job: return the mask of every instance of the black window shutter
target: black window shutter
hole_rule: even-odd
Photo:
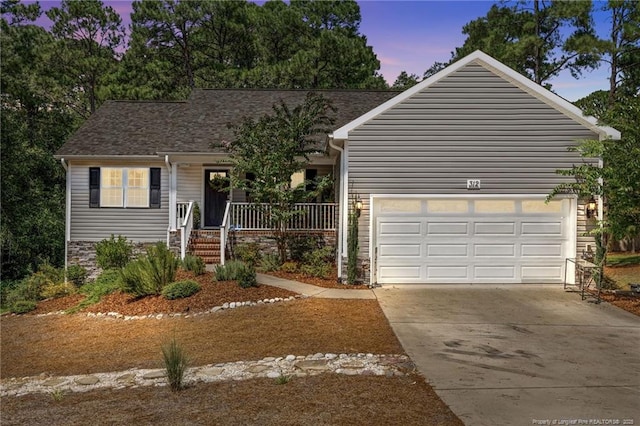
[[[89,185],[90,193],[89,208],[96,208],[100,207],[100,167],[89,167]]]
[[[150,208],[160,208],[161,200],[161,168],[150,168]]]

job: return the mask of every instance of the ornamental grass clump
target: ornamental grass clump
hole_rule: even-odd
[[[170,342],[162,347],[163,358],[168,382],[172,391],[178,391],[184,388],[184,377],[188,364],[188,359],[181,345],[176,340],[174,336]]]

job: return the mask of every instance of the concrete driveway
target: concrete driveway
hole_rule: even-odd
[[[603,424],[640,424],[640,318],[605,303],[599,305],[581,300],[579,295],[554,286],[498,286],[454,285],[456,286],[385,287],[374,290],[379,302],[404,348],[438,394],[467,425]]]

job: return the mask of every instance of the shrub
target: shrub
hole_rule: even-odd
[[[35,301],[42,300],[43,296],[42,295],[43,290],[48,286],[55,283],[43,272],[36,272],[22,281],[22,283],[16,288],[23,300],[28,300]]]
[[[245,267],[245,264],[241,261],[233,261],[228,261],[223,265],[216,265],[214,269],[214,275],[213,277],[214,281],[224,281],[237,280],[239,270]]]
[[[257,281],[256,272],[252,265],[244,265],[244,267],[239,270],[237,278],[238,285],[242,288],[257,287],[258,285]]]
[[[20,285],[21,281],[17,280],[2,280],[0,283],[0,306],[4,307],[8,307],[12,304],[8,300],[10,294],[15,291],[16,288]]]
[[[13,304],[11,308],[11,312],[18,314],[22,314],[35,310],[38,304],[34,301],[28,300],[20,300],[22,301],[17,301]]]
[[[162,289],[162,294],[166,299],[171,300],[188,297],[193,295],[198,292],[201,288],[199,284],[192,280],[184,280],[169,284]]]
[[[51,298],[56,298],[63,297],[68,295],[75,294],[76,290],[75,286],[68,282],[64,282],[60,283],[52,283],[44,287],[41,293],[41,296],[46,299]]]
[[[281,271],[288,273],[294,273],[298,272],[299,267],[297,263],[295,262],[285,262],[280,268]]]
[[[47,262],[45,262],[38,266],[38,272],[43,274],[47,279],[54,283],[60,283],[64,281],[64,269],[60,268],[56,268]]]
[[[120,276],[123,290],[138,297],[160,294],[165,286],[175,280],[176,273],[180,262],[164,243],[160,242],[148,248],[146,256],[128,263],[120,272]]]
[[[147,253],[146,260],[148,264],[148,271],[150,280],[156,291],[155,294],[159,294],[164,286],[174,281],[180,261],[168,247],[165,243],[159,242],[147,249]]]
[[[203,275],[206,269],[206,266],[202,258],[188,254],[187,254],[182,262],[182,266],[185,270],[193,272],[196,275]]]
[[[318,248],[318,243],[316,238],[311,236],[305,235],[293,235],[288,240],[288,245],[289,249],[290,257],[293,261],[299,262],[303,260],[305,254],[314,250]]]
[[[280,259],[278,255],[274,254],[265,254],[262,258],[262,260],[260,265],[260,269],[265,272],[269,272],[278,270],[281,266]]]
[[[135,296],[140,297],[152,294],[158,294],[157,288],[155,289],[150,279],[148,262],[146,259],[139,259],[130,262],[123,268],[119,270],[121,285],[122,283],[122,290]]]
[[[172,391],[178,391],[184,388],[183,382],[185,373],[188,365],[188,360],[184,351],[174,338],[170,342],[162,347],[163,359],[169,384]]]
[[[235,249],[235,254],[239,259],[245,263],[254,267],[261,261],[262,256],[260,246],[256,243],[239,244]]]
[[[76,287],[80,287],[85,284],[87,275],[87,270],[83,267],[79,265],[75,264],[73,265],[69,265],[66,272],[68,281],[72,282]]]
[[[311,265],[318,265],[324,263],[332,263],[335,257],[334,249],[330,246],[325,246],[325,247],[311,251],[305,254],[303,258],[303,263]]]
[[[122,284],[120,276],[120,270],[114,269],[106,269],[95,280],[84,285],[79,289],[79,293],[86,295],[86,298],[77,305],[67,310],[66,313],[74,313],[86,307],[99,302],[102,297],[115,291],[122,289]]]
[[[96,244],[96,259],[97,265],[103,269],[118,268],[124,267],[130,260],[132,253],[132,246],[127,241],[126,237],[119,235],[116,239],[112,233],[111,238],[102,240]]]
[[[306,276],[322,278],[328,278],[331,271],[331,266],[327,263],[323,263],[314,265],[307,264],[303,264],[301,268],[301,272]]]

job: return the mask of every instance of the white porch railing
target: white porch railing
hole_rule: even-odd
[[[299,203],[294,205],[294,210],[299,212],[289,220],[288,227],[289,230],[332,230],[336,229],[337,223],[337,203]],[[251,203],[230,203],[230,210],[228,203],[229,215],[229,222],[228,226],[232,226],[236,229],[247,230],[268,230],[272,228],[269,220],[270,206],[264,204],[258,205]]]
[[[229,219],[229,214],[231,206],[231,202],[227,202],[226,205],[222,223],[220,227],[220,264],[223,265],[225,264],[226,250],[226,241],[229,229],[230,222]]]
[[[190,236],[193,226],[193,215],[194,203],[195,202],[191,201],[186,203],[178,203],[177,208],[177,219],[181,232],[181,259],[183,260],[187,253],[187,249],[189,242]],[[186,208],[183,206],[186,205]]]
[[[187,216],[187,211],[189,207],[190,202],[177,202],[176,205],[176,222],[175,226],[176,228],[180,228],[184,221],[184,220]]]

